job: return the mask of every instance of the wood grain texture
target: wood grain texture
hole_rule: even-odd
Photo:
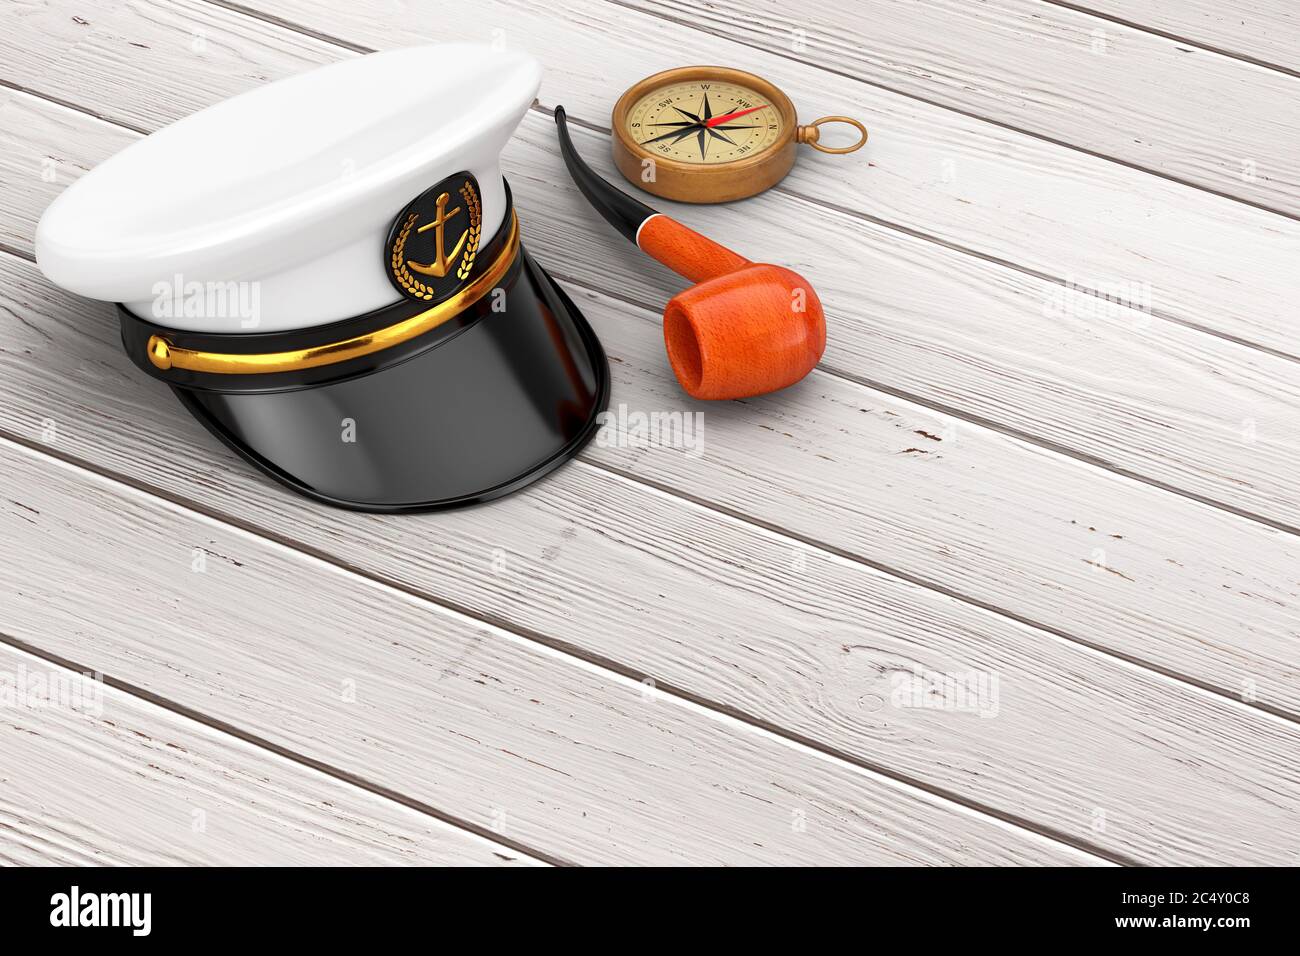
[[[784,47],[773,53],[641,13],[620,4],[593,5],[585,0],[556,0],[542,9],[524,0],[478,0],[475,18],[449,24],[433,7],[391,2],[379,17],[346,0],[253,0],[251,8],[362,47],[384,49],[420,41],[501,39],[529,49],[547,65],[541,102],[566,105],[574,115],[606,128],[615,92],[649,74],[687,62],[730,62],[775,79],[794,99],[804,119],[832,112],[861,116],[875,132],[867,148],[851,157],[827,157],[806,150],[780,191],[891,224],[1048,277],[1064,286],[1104,297],[1115,292],[1153,312],[1297,356],[1292,305],[1297,294],[1291,266],[1300,255],[1300,223],[976,119],[790,59]],[[688,222],[696,207],[679,207]]]
[[[0,718],[0,863],[7,865],[135,865],[160,866],[195,865],[429,865],[460,866],[537,864],[528,857],[181,717],[110,687],[31,655],[0,644],[0,683],[5,695]],[[42,515],[23,511],[6,499],[7,520],[41,521]],[[7,481],[18,478],[9,458],[1,469]],[[32,543],[38,555],[49,543]]]
[[[1220,0],[1182,0],[1172,3],[1167,0],[1068,0],[1061,5],[1116,19],[1138,28],[1158,32],[1176,39],[1191,41],[1209,48],[1293,72],[1300,71],[1300,11],[1291,0],[1247,0],[1243,2],[1225,3]]]
[[[1032,548],[1028,555],[1014,543],[1014,529],[1023,528],[1032,541],[1042,537],[1029,512],[1008,525],[996,510],[969,530],[954,532],[961,541],[977,534],[975,527],[1005,527],[1011,536],[1004,546],[972,553],[963,548],[956,552],[979,567],[974,576],[965,564],[955,570],[951,558],[937,558],[913,543],[902,562],[891,546],[856,545],[853,552],[963,592],[971,593],[1023,616],[1059,627],[1091,643],[1098,640],[1114,650],[1235,694],[1241,693],[1243,680],[1259,681],[1262,675],[1269,689],[1260,699],[1294,713],[1293,671],[1285,650],[1295,629],[1289,620],[1289,598],[1281,597],[1280,614],[1270,622],[1266,613],[1262,631],[1270,637],[1259,644],[1255,609],[1249,596],[1219,585],[1232,581],[1240,567],[1215,584],[1218,571],[1208,571],[1208,581],[1192,585],[1191,593],[1222,607],[1211,626],[1201,617],[1200,607],[1163,611],[1174,616],[1172,624],[1162,616],[1159,633],[1164,636],[1155,642],[1147,639],[1146,595],[1132,593],[1122,577],[1082,576],[1089,595],[1101,595],[1100,605],[1114,609],[1096,621],[1103,637],[1081,634],[1075,622],[1094,619],[1098,597],[1068,596],[1063,599],[1056,594],[1060,585],[1042,581],[1041,558]],[[1052,425],[1051,437],[1067,436],[1073,429],[1096,427],[1098,448],[1115,449],[1115,454],[1144,453],[1140,447],[1147,440],[1164,455],[1179,455],[1179,468],[1214,474],[1221,458],[1239,465],[1243,453],[1230,451],[1235,445],[1247,455],[1258,451],[1264,461],[1285,453],[1291,442],[1272,438],[1277,429],[1288,429],[1288,405],[1274,405],[1272,412],[1252,414],[1270,406],[1255,380],[1262,376],[1258,364],[1231,365],[1223,354],[1170,365],[1161,379],[1171,391],[1179,383],[1194,379],[1199,383],[1195,392],[1182,392],[1181,402],[1205,395],[1211,400],[1175,416],[1144,405],[1130,408],[1115,397],[1116,385],[1128,380],[1139,393],[1150,390],[1155,371],[1170,355],[1191,348],[1205,339],[1186,332],[1181,340],[1148,343],[1125,360],[1129,370],[1124,377],[1102,377],[1079,360],[1081,355],[1096,355],[1099,361],[1117,361],[1113,349],[1126,340],[1125,336],[1096,342],[1089,327],[1082,338],[1061,338],[1050,351],[1055,357],[1042,369],[1043,397],[1050,398],[1064,389],[1062,381],[1074,369],[1092,383],[1079,400],[1068,392],[1036,419]],[[537,162],[516,164],[510,170],[522,208],[527,215],[529,237],[558,222],[559,228],[542,234],[548,250],[545,264],[561,263],[585,281],[607,284],[612,276],[621,291],[647,300],[655,296],[655,278],[645,273],[643,262],[634,251],[615,242],[591,241],[605,227],[577,198],[566,193],[567,203],[549,200],[563,181],[558,160],[547,149],[552,134],[544,117],[526,120],[519,141],[536,145]],[[1177,590],[1181,573],[1171,561],[1202,571],[1196,542],[1219,533],[1217,527],[1238,529],[1233,539],[1240,540],[1249,554],[1256,536],[1231,521],[1222,524],[1213,519],[1203,532],[1197,518],[1200,510],[1178,506],[1166,515],[1159,495],[1120,493],[1118,511],[1127,522],[1140,522],[1153,542],[1166,538],[1187,543],[1183,555],[1150,555],[1140,572],[1153,590],[1169,584]],[[1006,472],[1015,476],[1010,486],[1033,489],[1040,480],[1047,487],[1074,489],[1081,481],[1087,490],[1081,495],[1071,490],[1052,506],[1067,513],[1107,513],[1117,489],[1125,486],[1065,465],[1049,466],[1045,473],[1029,465],[1030,459],[1013,455]],[[969,367],[979,374],[968,386],[968,394],[979,396],[987,408],[1007,402],[1003,386],[1023,366],[1028,352],[1009,349],[995,375],[988,375],[976,357],[956,357],[947,365],[922,370],[918,377],[943,383],[950,369]],[[1046,555],[1069,555],[1065,560],[1053,556],[1050,567],[1069,567],[1076,555],[1090,556],[1105,541],[1076,540],[1070,525],[1061,538],[1048,538]],[[906,304],[925,288],[922,274],[905,272],[897,286],[891,309],[911,308]],[[885,495],[881,507],[890,512],[908,513],[917,509],[916,499],[904,496],[894,484],[878,492]],[[743,241],[747,221],[732,211],[720,211],[719,232],[730,241],[733,236]],[[952,424],[914,408],[908,411],[917,429],[940,435]],[[1285,568],[1293,549],[1287,539],[1265,534],[1257,537]],[[1187,426],[1210,419],[1206,433],[1219,433],[1221,441],[1211,448],[1192,444]],[[777,523],[816,538],[823,523],[784,522],[779,503],[771,502],[767,512],[776,515]],[[943,486],[944,499],[955,494],[960,509],[973,494],[958,474]],[[871,344],[882,350],[901,335],[900,324],[890,315],[888,328]],[[1284,469],[1278,469],[1274,480],[1278,500],[1291,500]],[[936,291],[934,308],[938,313],[947,310],[942,300],[960,287],[945,285]],[[840,520],[827,522],[836,532],[830,539],[841,545],[849,532]],[[933,519],[942,546],[954,533],[941,518]],[[886,276],[897,257],[871,259]],[[654,400],[667,409],[679,404],[670,392]],[[1239,485],[1248,479],[1217,473],[1225,484]],[[887,431],[880,451],[890,455],[895,449]],[[969,332],[969,341],[978,341],[983,330],[977,322]],[[772,453],[766,441],[755,446],[758,458]],[[994,596],[982,592],[983,581],[994,581]],[[979,316],[987,307],[974,300],[970,312]],[[851,519],[855,515],[841,506],[830,512]],[[1226,416],[1213,410],[1213,404],[1235,409]],[[746,491],[735,489],[730,500],[746,500]],[[1256,444],[1244,440],[1255,421]],[[860,465],[872,475],[879,467],[870,462]],[[938,385],[956,397],[958,385]],[[747,434],[758,434],[762,423],[753,422]],[[1116,620],[1127,622],[1116,632],[1109,625]],[[865,532],[852,538],[869,543],[870,535]],[[848,488],[861,480],[847,475]],[[1008,580],[1002,568],[1017,569]],[[1274,365],[1265,365],[1264,372],[1278,373]],[[1220,383],[1231,383],[1231,390],[1220,390]],[[807,273],[821,276],[811,263]],[[650,473],[645,476],[664,481],[664,476]],[[1084,343],[1091,342],[1090,351],[1080,352]],[[577,132],[586,154],[593,155]],[[596,163],[609,162],[596,153]],[[832,446],[843,438],[827,438]],[[1176,525],[1186,531],[1164,529]]]
[[[1300,527],[1300,500],[1291,477],[1300,467],[1300,364],[1164,322],[1115,301],[1108,302],[788,197],[768,194],[739,207],[664,207],[702,232],[757,261],[777,262],[795,270],[815,287],[827,314],[828,342],[821,368],[932,404],[942,419],[951,413],[984,422],[1107,466],[1294,529]],[[683,286],[676,278],[646,266],[580,200],[555,193],[565,174],[552,152],[545,118],[527,118],[506,156],[507,170],[519,198],[526,237],[540,239],[542,262],[560,274],[655,309]],[[614,175],[604,136],[578,130],[574,140],[599,173]]]
[[[1300,214],[1300,158],[1292,146],[1300,130],[1300,79],[1070,9],[1030,0],[927,0],[919,5],[908,0],[848,1],[795,8],[778,0],[724,0],[701,5],[687,0],[626,0],[629,5],[728,36],[743,22],[745,40],[769,50],[870,82],[1214,191],[1294,215]]]
[[[1290,479],[1300,465],[1300,365],[1153,319],[1143,312],[990,264],[790,197],[770,194],[741,208],[676,208],[702,231],[751,256],[790,265],[811,281],[829,308],[830,337],[824,367],[1036,439],[1110,467],[1291,528],[1300,527],[1300,503]],[[597,288],[608,288],[657,310],[683,285],[638,257],[569,189],[547,117],[529,116],[505,156],[529,240],[549,267]],[[85,137],[59,134],[71,113],[19,94],[0,95],[0,214],[0,233],[27,255],[39,211],[80,171],[130,141],[83,117]],[[578,148],[603,174],[613,174],[604,139],[575,127]],[[72,153],[62,165],[42,166],[48,156]],[[843,255],[817,254],[830,241]],[[35,174],[52,168],[53,183]]]
[[[1276,785],[1289,800],[1290,728],[1122,664],[982,612],[783,539],[577,465],[486,520],[483,511],[440,521],[432,552],[427,528],[336,523],[253,477],[212,448],[162,391],[136,383],[101,313],[88,337],[73,331],[84,319],[69,302],[50,309],[48,289],[20,274],[9,278],[5,352],[28,373],[6,378],[8,427],[30,442],[48,418],[58,426],[57,448],[167,492],[272,530],[369,571],[597,657],[603,657],[935,786],[1001,807],[1137,860],[1255,859],[1270,826],[1294,833],[1294,821],[1270,815]],[[895,444],[920,430],[951,440],[926,411],[839,381],[823,428],[831,443],[855,448],[855,459],[790,511],[794,531],[852,543],[848,553],[892,559],[898,540],[910,574],[919,566],[953,586],[982,585],[1022,533],[1041,530],[1013,507],[1025,499],[1050,515],[1046,547],[1069,551],[1108,532],[1066,528],[1059,511],[1109,512],[1111,494],[1120,496],[1120,519],[1148,544],[1124,552],[1151,572],[1148,590],[1127,594],[1116,564],[1087,551],[1104,594],[1100,621],[1091,615],[1092,593],[1076,595],[1035,548],[1011,561],[1012,579],[1000,589],[1068,624],[1087,620],[1098,632],[1074,637],[1183,669],[1231,694],[1241,674],[1265,670],[1266,706],[1294,688],[1292,592],[1256,638],[1254,610],[1263,604],[1253,581],[1286,582],[1295,555],[1274,549],[1274,537],[1240,537],[1238,523],[1202,525],[1198,510],[1111,480],[974,429],[958,429],[970,458],[952,451],[930,458],[930,469],[896,466],[895,454],[922,461],[922,452]],[[1019,688],[1016,726],[912,707],[886,711],[878,740],[849,718],[877,703],[856,673],[907,674],[911,662],[967,667],[994,647],[1001,656],[989,668]],[[729,507],[758,485],[756,516],[787,520],[777,492],[760,492],[768,473],[791,477],[830,445],[788,447],[773,427],[823,415],[805,404],[783,421],[766,406],[718,422],[751,452],[724,480],[735,487],[703,484],[705,498]],[[582,299],[612,351],[634,409],[682,408],[652,356],[658,335],[643,311],[588,295]],[[106,68],[97,46],[141,42],[139,7],[85,42],[85,98],[94,98],[94,71]],[[657,460],[677,453],[601,451],[592,459],[670,483],[681,465]],[[582,223],[559,179],[538,165],[535,209],[547,200]],[[264,66],[281,63],[277,34],[267,27],[263,41],[236,33],[242,55]],[[621,269],[655,293],[640,265],[598,252],[590,268],[618,277]],[[498,550],[528,571],[522,580],[484,579],[487,556]],[[172,110],[172,102],[149,92],[147,70],[120,83],[119,95],[159,101],[153,112]],[[868,474],[887,488],[858,505],[823,508],[829,494],[856,494]],[[1192,571],[1160,569],[1157,553],[1168,531],[1178,556],[1195,555]],[[222,83],[254,82],[220,65],[202,65],[212,98]],[[816,624],[828,618],[849,628],[851,640],[823,643]],[[1229,544],[1203,568],[1204,543],[1225,528]],[[817,568],[819,601],[809,600],[800,560]],[[1115,630],[1115,615],[1140,611],[1152,591],[1164,600]],[[677,619],[662,616],[668,594],[689,596]],[[187,48],[155,42],[170,64],[186,63]],[[175,445],[142,436],[140,422],[154,420]],[[559,229],[541,234],[560,251],[579,241]],[[877,648],[882,633],[898,653],[854,658],[854,651]],[[1169,792],[1192,794],[1190,806],[1169,817]],[[607,82],[585,84],[578,95],[598,104]],[[806,662],[810,627],[827,657]],[[860,597],[877,578],[886,589],[865,605]],[[1095,810],[1110,807],[1109,825],[1094,833]],[[1112,693],[1133,706],[1106,717]],[[857,507],[869,510],[862,529],[834,527],[858,519]],[[954,628],[935,608],[969,616]],[[604,585],[592,587],[591,567],[609,573]],[[1154,713],[1162,730],[1152,735],[1144,722]],[[868,537],[882,525],[887,531],[878,547]],[[860,416],[875,419],[863,433],[853,424]]]
[[[28,265],[0,258],[0,315],[0,429],[32,442],[55,422],[53,449],[387,581],[738,712],[876,767],[1132,859],[1149,862],[1282,861],[1295,851],[1277,832],[1300,832],[1271,794],[1292,787],[1296,727],[864,567],[577,463],[491,508],[421,517],[365,516],[321,508],[256,476],[215,443],[158,384],[139,375],[122,354],[111,312],[51,291]],[[1082,639],[1205,676],[1271,704],[1295,694],[1293,617],[1286,588],[1296,555],[1268,553],[1267,537],[1236,540],[1230,518],[1209,528],[1163,508],[1171,496],[1117,482],[1081,495],[1089,470],[1068,462],[1045,475],[1014,444],[976,430],[938,436],[932,418],[907,405],[818,374],[777,399],[709,406],[698,471],[717,470],[713,481],[691,479],[701,493],[755,501],[758,510],[882,559],[940,572],[965,585],[993,581],[1008,594],[1037,589],[1057,620],[1089,622]],[[644,313],[587,293],[578,298],[612,356],[615,410],[650,411],[683,407],[663,364],[659,329]],[[1004,697],[996,720],[950,709],[892,705],[895,687],[915,673],[997,674]],[[591,456],[667,483],[692,467],[681,450],[600,447]],[[111,672],[139,656],[126,637],[93,648],[96,664]],[[793,489],[813,457],[832,483]],[[161,646],[150,668],[168,677],[173,649]],[[260,681],[261,656],[236,657],[255,673],[229,679]],[[66,628],[43,628],[44,642],[74,642]],[[1096,809],[1109,809],[1104,833],[1092,830]],[[836,454],[823,457],[822,434],[835,434]],[[1115,614],[1114,599],[1132,602],[1128,614]]]
[[[1293,264],[1300,256],[1300,223],[956,113],[791,59],[612,4],[557,0],[542,7],[525,0],[474,0],[472,16],[447,18],[438,6],[388,0],[252,0],[244,6],[365,49],[454,40],[506,42],[529,50],[546,64],[542,103],[567,105],[574,116],[606,128],[616,92],[651,73],[689,62],[734,62],[778,80],[807,119],[827,112],[863,117],[875,132],[866,149],[849,157],[822,156],[806,150],[781,189],[1026,269],[1097,297],[1122,291],[1125,299],[1160,314],[1296,356]],[[27,0],[0,35],[0,78],[148,130],[259,83],[351,52],[194,0],[175,0],[159,11],[155,0],[104,0],[74,13],[76,0]],[[690,224],[697,207],[682,207],[681,216]],[[157,76],[170,77],[166,91],[157,90]],[[48,71],[46,51],[63,69]]]
[[[1246,218],[1211,242],[1214,259],[1197,260],[1207,232],[1204,215],[1191,222],[1175,218],[1135,246],[1137,261],[1190,258],[1199,270],[1171,289],[1140,271],[1105,273],[1088,266],[1067,275],[1067,287],[958,255],[851,216],[809,206],[793,197],[768,196],[725,210],[672,206],[690,223],[753,257],[789,264],[810,279],[831,305],[831,335],[826,367],[1043,440],[1109,466],[1293,528],[1300,527],[1300,505],[1288,478],[1300,463],[1300,417],[1295,413],[1300,367],[1273,357],[1205,341],[1148,315],[1167,295],[1224,284],[1235,307],[1287,315],[1296,292],[1291,265],[1300,255],[1300,225],[1260,212],[1267,220],[1295,228],[1270,251],[1274,228],[1237,203],[1211,198]],[[612,278],[600,246],[611,236],[597,218],[555,194],[555,183],[566,182],[549,123],[534,120],[521,131],[538,149],[540,198],[526,228],[561,251],[576,246],[564,265],[573,277],[659,307],[679,287],[648,272],[633,257],[618,259],[623,273]],[[1131,238],[1112,218],[1126,218],[1134,197],[1162,188],[1147,175],[1120,194],[1098,192],[1056,209],[1054,221],[1037,212],[1014,230],[1014,247],[1025,252],[1061,239],[1094,260],[1103,250],[1128,249]],[[242,89],[237,74],[213,70],[211,101]],[[258,57],[287,72],[276,30],[271,26]],[[367,18],[359,38],[370,41],[376,31],[407,43],[390,20]],[[1001,204],[1025,192],[1018,158],[1012,175],[996,190]],[[588,158],[609,172],[606,144],[575,133]],[[526,26],[531,45],[548,32],[523,10],[510,29]],[[844,254],[789,261],[790,251],[823,249],[829,242]],[[978,213],[979,230],[1007,221],[1001,206]],[[313,8],[312,26],[332,27],[335,11],[327,4]],[[147,38],[157,24],[135,20],[114,25]],[[1042,191],[1058,198],[1060,170],[1053,167]],[[1136,221],[1167,220],[1145,206],[1131,210]],[[599,33],[607,37],[639,32],[610,22]],[[150,40],[158,48],[185,49],[182,38]],[[1009,166],[1003,158],[981,165],[977,177]],[[971,200],[961,195],[948,205],[961,217]],[[604,89],[594,79],[579,75],[579,90]],[[1294,352],[1293,322],[1286,318],[1285,348]],[[1090,183],[1096,171],[1079,167],[1079,183]],[[1100,210],[1095,232],[1079,222]],[[1172,196],[1158,205],[1165,211],[1182,207]],[[163,106],[155,122],[173,118],[171,106]],[[1080,155],[1063,150],[1064,171]],[[1033,243],[1024,242],[1025,228],[1035,229]],[[82,54],[83,69],[94,70],[94,62]],[[319,57],[343,53],[326,47]],[[933,177],[922,184],[932,194]]]
[[[105,672],[275,744],[383,785],[568,860],[583,863],[720,864],[1080,863],[1093,858],[658,694],[630,680],[575,663],[486,626],[163,502],[8,444],[0,444],[0,466],[9,498],[0,503],[0,576],[14,597],[4,605],[0,628],[23,641],[96,662]],[[152,607],[148,628],[140,628],[141,603]]]

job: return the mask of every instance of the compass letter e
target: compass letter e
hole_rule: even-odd
[[[422,264],[409,260],[407,264],[415,272],[440,278],[444,277],[455,262],[463,247],[469,230],[463,231],[449,255],[444,252],[444,238],[445,224],[453,217],[461,212],[461,207],[457,207],[449,213],[444,214],[446,205],[449,200],[449,194],[444,192],[436,200],[436,219],[418,228],[417,233],[422,233],[431,228],[436,229],[435,238],[435,260],[428,264]]]

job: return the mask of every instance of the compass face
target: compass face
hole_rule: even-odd
[[[628,114],[629,133],[634,141],[651,154],[684,163],[702,165],[724,164],[749,157],[770,148],[781,139],[783,122],[780,110],[754,91],[740,84],[707,80],[694,80],[661,87],[645,95],[634,104]]]

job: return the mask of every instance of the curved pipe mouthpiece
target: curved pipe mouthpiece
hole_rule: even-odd
[[[563,106],[556,106],[554,113],[561,155],[573,180],[589,203],[624,237],[636,243],[638,230],[643,222],[657,214],[654,209],[617,189],[597,174],[578,154],[570,136],[567,125],[567,115]]]
[[[757,396],[794,384],[815,367],[825,350],[826,330],[821,302],[809,283],[795,272],[776,265],[756,264],[617,189],[593,171],[575,150],[568,130],[565,109],[557,105],[555,115],[561,154],[571,175],[584,197],[616,230],[662,264],[696,284],[673,297],[664,311],[664,335],[668,356],[679,383],[692,398],[720,400]]]

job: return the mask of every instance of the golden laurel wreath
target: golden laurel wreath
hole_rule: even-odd
[[[458,278],[464,280],[468,277],[473,267],[481,236],[481,206],[472,182],[465,182],[460,191],[469,212],[470,228],[460,266],[457,271]]]

